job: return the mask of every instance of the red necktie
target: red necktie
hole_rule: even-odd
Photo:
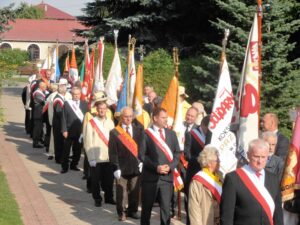
[[[159,131],[161,139],[165,141],[165,138],[163,134],[163,130],[161,129],[159,129]]]
[[[260,179],[260,177],[262,174],[260,172],[256,171],[255,173],[258,178]]]
[[[129,131],[129,126],[126,126],[126,132],[130,137],[131,135]]]

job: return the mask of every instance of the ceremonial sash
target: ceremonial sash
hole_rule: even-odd
[[[100,139],[104,142],[106,146],[108,146],[109,136],[108,132],[105,132],[103,125],[100,123],[98,119],[94,118],[93,118],[88,122],[90,122],[93,128],[94,128],[98,135]]]
[[[200,146],[204,148],[205,144],[205,137],[196,129],[192,129],[190,133],[191,133],[191,134],[199,144]]]
[[[41,90],[37,89],[33,94],[33,98],[37,97],[35,96],[39,94],[45,99],[45,95]]]
[[[36,81],[33,81],[31,84],[30,88],[31,90],[32,93],[36,85]]]
[[[197,181],[199,182],[206,188],[210,191],[219,204],[220,204],[222,191],[222,186],[221,182],[217,180],[208,173],[203,170],[194,175],[192,179]]]
[[[243,167],[236,170],[236,171],[238,175],[243,182],[244,184],[253,196],[259,203],[265,212],[271,225],[273,225],[273,216],[275,208],[275,206],[274,201],[269,192],[257,179],[259,179],[252,174]]]
[[[183,153],[180,153],[180,160],[184,168],[187,169],[188,165],[188,163],[186,159],[185,158]]]
[[[56,104],[60,104],[61,108],[65,107],[64,106],[64,101],[60,98],[55,98],[53,102],[53,107],[57,106],[56,105]]]
[[[138,147],[135,141],[121,126],[118,126],[115,128],[118,133],[118,138],[122,143],[132,154],[133,155],[137,158],[138,158]]]
[[[144,131],[148,134],[148,135],[154,142],[164,154],[169,162],[172,162],[173,160],[173,154],[171,150],[164,140],[151,128],[149,128]],[[177,169],[175,168],[173,172],[174,183],[173,181],[175,191],[180,191],[183,187],[183,182],[179,173]]]
[[[43,112],[44,113],[48,110],[49,104],[49,102],[48,102],[44,105],[42,113]]]
[[[71,107],[71,108],[75,114],[80,120],[82,122],[84,117],[83,113],[82,113],[80,108],[72,101],[74,100],[69,100],[66,102],[68,102]]]

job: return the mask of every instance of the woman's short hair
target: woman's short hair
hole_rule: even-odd
[[[218,151],[218,149],[212,145],[206,145],[199,155],[197,159],[197,160],[202,168],[208,166],[208,162],[209,164],[212,160],[216,160],[214,159],[219,156]]]

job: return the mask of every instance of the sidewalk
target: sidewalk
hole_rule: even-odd
[[[53,161],[48,161],[44,149],[33,149],[31,141],[25,133],[24,125],[24,111],[21,99],[21,95],[22,87],[8,87],[3,89],[1,100],[1,107],[4,108],[4,115],[7,120],[0,133],[0,164],[7,177],[11,190],[15,195],[21,211],[23,221],[25,225],[36,225],[34,224],[49,225],[56,224],[67,225],[104,224],[102,225],[119,224],[139,224],[138,220],[129,220],[124,223],[117,220],[115,206],[105,204],[100,208],[94,207],[92,196],[85,191],[85,181],[81,179],[82,172],[69,171],[67,174],[60,174],[60,166]],[[159,218],[158,207],[155,207],[153,214],[151,224],[159,224]],[[185,224],[175,219],[172,219],[172,224]]]

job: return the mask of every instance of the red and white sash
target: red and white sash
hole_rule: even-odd
[[[164,154],[169,162],[172,162],[173,160],[173,154],[171,150],[164,140],[152,129],[154,128],[147,128],[145,131],[148,135],[154,142]],[[177,169],[175,168],[173,172],[174,183],[174,187],[175,191],[179,191],[184,187],[182,179]]]
[[[94,128],[98,135],[100,139],[104,142],[107,147],[108,145],[109,137],[109,133],[105,131],[104,127],[97,118],[93,118],[88,122],[90,122],[93,128]]]
[[[190,133],[191,133],[191,134],[199,144],[200,146],[204,148],[205,144],[205,136],[204,136],[200,133],[198,129],[192,129]]]
[[[193,178],[192,179],[197,181],[199,182],[206,188],[210,191],[219,204],[220,204],[222,191],[222,184],[218,181],[214,179],[211,175],[203,170],[195,174]]]
[[[57,106],[56,105],[56,104],[60,104],[61,108],[65,107],[64,106],[64,101],[60,98],[58,97],[54,99],[53,103],[53,107]]]
[[[273,225],[273,216],[275,208],[275,204],[273,199],[269,192],[265,187],[258,179],[258,178],[255,174],[250,172],[246,167],[247,167],[247,165],[243,167],[236,170],[236,172],[247,188],[253,196],[259,203],[265,212],[268,218],[271,225]]]
[[[33,96],[34,99],[36,96],[37,95],[41,95],[45,100],[45,95],[41,90],[37,89],[38,90],[34,91]]]
[[[80,120],[82,123],[84,116],[80,108],[78,108],[80,107],[76,105],[73,100],[67,100],[67,101],[71,107],[71,108],[75,114]]]

